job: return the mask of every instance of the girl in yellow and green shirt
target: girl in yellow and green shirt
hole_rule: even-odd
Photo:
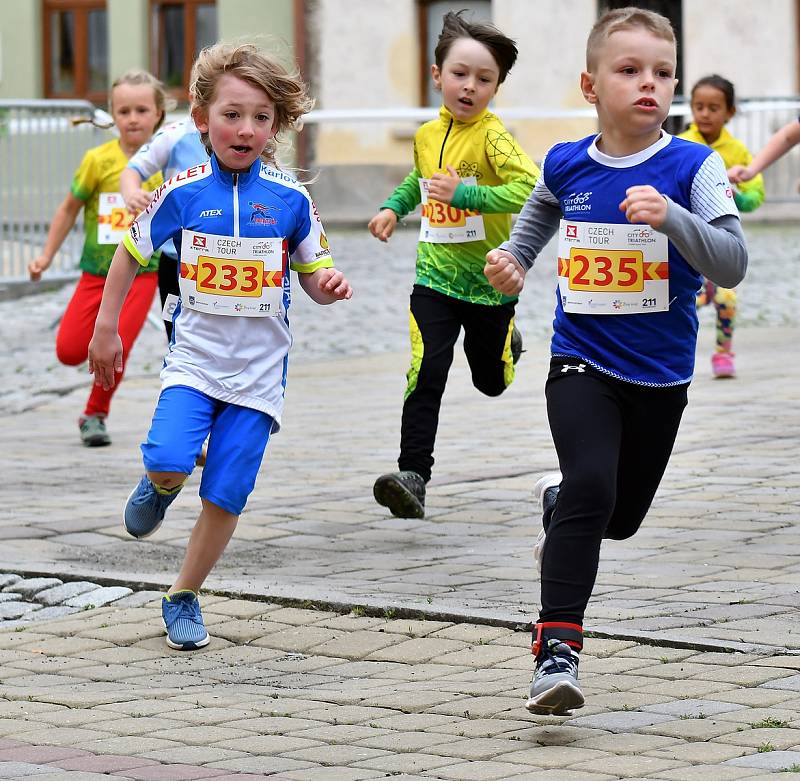
[[[85,362],[110,263],[117,246],[133,218],[126,208],[119,190],[119,178],[129,159],[152,135],[163,121],[167,97],[164,85],[146,71],[129,71],[113,83],[109,108],[120,136],[88,151],[74,175],[70,191],[55,212],[42,252],[27,266],[31,280],[38,281],[51,263],[83,208],[85,239],[79,263],[82,274],[60,323],[56,341],[56,355],[64,365],[79,365]],[[158,256],[142,269],[124,302],[119,325],[125,360],[145,321],[157,286]],[[108,391],[93,383],[85,408],[78,421],[82,444],[92,447],[109,445],[111,441],[106,426],[112,395],[122,377],[123,367],[119,367],[116,385]],[[161,184],[162,178],[159,172],[145,183],[145,189],[154,190]]]
[[[736,110],[734,85],[728,80],[718,75],[711,75],[700,80],[694,85],[691,95],[691,106],[694,123],[678,137],[709,146],[719,153],[728,169],[734,166],[746,166],[752,161],[752,155],[743,143],[730,134],[725,125],[734,115]],[[717,378],[731,378],[735,376],[734,354],[732,350],[732,339],[737,308],[736,291],[717,287],[707,279],[697,299],[698,307],[713,303],[716,310],[716,349],[711,359],[713,376]],[[759,174],[748,181],[739,183],[733,191],[734,199],[740,211],[745,212],[754,211],[765,199],[763,177]]]

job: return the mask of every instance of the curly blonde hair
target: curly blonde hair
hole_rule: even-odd
[[[265,162],[276,165],[276,153],[281,133],[294,127],[298,119],[313,108],[313,101],[308,94],[306,86],[297,72],[291,74],[278,62],[252,44],[233,44],[221,42],[205,48],[199,54],[192,68],[193,79],[189,89],[192,99],[193,111],[207,112],[215,97],[216,87],[221,76],[228,74],[235,76],[264,91],[275,106],[276,135],[268,143],[260,158]],[[203,132],[200,137],[209,154],[212,152],[208,132]]]

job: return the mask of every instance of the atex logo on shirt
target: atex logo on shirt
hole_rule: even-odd
[[[199,216],[201,218],[222,216],[222,209],[208,209],[201,212]]]

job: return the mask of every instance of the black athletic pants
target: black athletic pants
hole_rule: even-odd
[[[574,359],[553,359],[545,389],[549,422],[563,478],[555,507],[547,528],[542,563],[540,622],[567,622],[582,626],[584,613],[595,583],[602,538],[627,539],[637,531],[649,508],[667,465],[687,400],[688,383],[666,388],[647,387],[616,380]]]
[[[418,472],[426,482],[430,479],[441,401],[454,353],[454,347],[463,326],[464,330],[464,350],[471,370],[474,387],[488,396],[499,396],[513,379],[514,369],[509,346],[515,307],[514,302],[498,305],[484,305],[467,302],[415,284],[410,298],[412,361],[407,377],[408,383],[402,416],[399,469]]]
[[[158,287],[162,310],[163,311],[168,294],[180,295],[179,282],[178,260],[162,252],[159,262],[158,273]],[[167,334],[168,342],[171,338],[173,324],[171,320],[164,320],[165,329]]]

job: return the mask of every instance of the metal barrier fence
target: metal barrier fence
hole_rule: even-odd
[[[87,101],[50,100],[0,100],[0,268],[0,279],[23,279],[27,277],[27,265],[42,249],[54,211],[67,193],[72,175],[86,150],[111,138],[111,133],[86,124],[73,127],[71,119],[75,117],[92,117],[95,107]],[[800,97],[776,99],[747,99],[740,101],[737,114],[729,124],[730,131],[753,151],[759,150],[774,131],[796,118],[800,112]],[[418,123],[437,116],[437,109],[395,109],[314,110],[304,117],[304,124],[350,123],[356,127],[363,122],[395,123],[400,122]],[[765,175],[767,199],[772,202],[797,200],[800,175],[800,151],[799,147],[792,150],[772,166]],[[569,110],[543,110],[526,107],[508,108],[499,107],[495,110],[506,121],[528,121],[595,117],[593,108]],[[82,214],[54,259],[50,276],[73,275],[83,240]],[[689,106],[678,103],[670,111],[676,125],[688,120]]]
[[[68,192],[72,176],[86,150],[112,137],[109,133],[85,124],[73,127],[71,120],[78,117],[91,118],[96,108],[87,101],[59,100],[3,100],[0,104],[0,278],[27,278],[27,263],[38,255],[43,245],[54,212]],[[74,228],[70,232],[54,259],[49,276],[75,274],[75,267],[83,242],[82,211]]]

